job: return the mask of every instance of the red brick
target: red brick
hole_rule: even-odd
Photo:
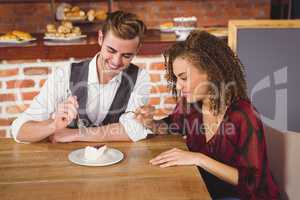
[[[28,68],[24,68],[24,74],[27,75],[46,75],[50,73],[51,73],[51,69],[48,68],[50,67],[26,67]]]
[[[251,18],[258,17],[250,15],[245,16],[244,12],[248,9],[263,10],[268,11],[258,18],[270,18],[270,8],[271,4],[269,0],[252,1],[248,0],[220,1],[215,0],[213,1],[204,0],[198,1],[189,1],[177,0],[178,1],[163,0],[159,1],[134,1],[134,7],[131,1],[115,1],[113,4],[113,10],[126,10],[130,12],[135,13],[147,24],[148,28],[157,28],[161,22],[171,21],[173,17],[177,17],[181,16],[186,17],[195,15],[198,19],[198,24],[201,26],[211,26],[217,24],[227,25],[227,23],[220,23],[221,18],[216,19],[216,16],[221,16],[225,12],[229,13],[232,9],[238,9],[242,12],[231,17],[232,19]],[[23,31],[43,33],[47,23],[51,23],[53,16],[48,2],[43,1],[42,3],[24,3],[12,4],[14,3],[1,4],[0,9],[0,19],[2,20],[0,24],[0,30],[3,32],[9,32],[17,27]],[[207,19],[209,20],[213,19],[218,21],[213,24],[207,23],[204,19],[205,14],[207,11],[216,13]],[[93,3],[93,7],[107,7],[106,2],[97,2]],[[97,30],[98,26],[88,26],[90,27],[86,30],[90,32]],[[90,7],[89,3],[82,2],[80,6],[86,7]],[[34,12],[34,16],[30,14]]]
[[[30,105],[24,104],[20,105],[10,106],[6,108],[6,112],[10,114],[15,114],[24,112],[28,107]]]
[[[34,63],[38,61],[35,59],[27,59],[25,60],[6,60],[6,63],[9,64],[19,64],[30,63]]]
[[[150,97],[149,104],[152,105],[156,105],[160,104],[160,98],[158,97],[152,97],[151,99]]]
[[[151,70],[164,70],[165,68],[165,67],[164,63],[152,63],[150,67]]]
[[[8,3],[0,6],[0,18],[3,19],[9,20],[9,22],[3,23],[0,25],[4,24],[7,25],[4,30],[0,31],[7,32],[13,30],[17,28],[23,31],[32,32],[42,32],[42,29],[45,29],[46,24],[50,22],[53,17],[53,15],[50,8],[49,3]],[[35,24],[35,28],[33,27]],[[4,17],[7,16],[6,18]]]
[[[176,99],[173,97],[165,97],[164,102],[166,104],[176,104]]]
[[[42,79],[41,81],[40,79],[39,86],[41,87],[45,84],[46,80],[47,79]]]
[[[15,101],[16,100],[16,96],[15,95],[10,93],[11,94],[0,94],[0,102],[7,101]]]
[[[150,78],[151,82],[160,82],[161,80],[160,75],[158,74],[150,74]]]
[[[24,92],[26,93],[22,93],[22,99],[25,100],[31,100],[38,94],[40,93],[38,92]]]
[[[170,91],[170,90],[167,86],[161,85],[159,86],[153,86],[151,89],[151,93],[169,93]]]
[[[12,69],[0,70],[0,77],[5,77],[14,76],[18,74],[19,69],[15,68],[17,69]]]
[[[0,126],[10,126],[12,123],[16,118],[0,118]]]
[[[13,88],[21,88],[34,87],[35,83],[33,80],[29,80],[29,79],[27,80],[15,80],[7,81],[7,87],[8,89]]]

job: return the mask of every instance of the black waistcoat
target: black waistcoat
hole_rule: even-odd
[[[138,68],[136,65],[130,64],[129,67],[122,71],[122,75],[121,82],[118,88],[115,96],[111,105],[108,113],[104,119],[101,124],[96,124],[92,123],[88,116],[86,112],[86,108],[88,93],[88,87],[87,83],[88,81],[89,67],[90,59],[82,62],[76,63],[72,63],[71,68],[70,84],[70,88],[72,95],[76,96],[79,104],[79,115],[82,120],[87,127],[105,125],[119,122],[119,118],[125,111],[127,107],[130,96],[135,84],[137,78],[138,72]],[[74,121],[67,127],[72,128],[77,128],[76,120],[72,120]]]

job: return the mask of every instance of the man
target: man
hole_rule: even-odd
[[[143,22],[138,19],[136,15],[117,10],[109,15],[99,33],[98,42],[101,48],[100,52],[91,60],[84,61],[79,63],[74,63],[69,67],[61,68],[55,71],[47,80],[40,93],[33,101],[29,108],[14,121],[12,127],[12,135],[17,142],[36,142],[44,139],[48,137],[55,142],[90,141],[137,141],[146,138],[147,134],[151,131],[143,127],[134,117],[134,112],[137,108],[146,104],[150,90],[150,80],[149,75],[144,69],[140,69],[136,66],[130,63],[137,53],[141,43],[146,27]]]

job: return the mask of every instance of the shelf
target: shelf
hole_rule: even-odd
[[[0,0],[0,3],[49,3],[52,1],[50,0]],[[62,2],[69,3],[79,3],[96,2],[107,2],[107,0],[87,0],[89,1],[85,0],[53,0],[58,3],[64,3]]]
[[[48,3],[51,1],[49,0],[0,0],[0,4],[3,3]]]
[[[58,44],[50,45],[43,39],[44,35],[42,34],[32,34],[37,40],[29,44],[24,44],[16,46],[12,46],[0,47],[0,60],[21,60],[44,59],[48,60],[53,59],[64,59],[73,58],[77,59],[88,58],[92,57],[98,52],[100,48],[98,42],[98,35],[97,31],[92,33],[87,33],[87,37],[83,39],[83,43],[76,43]],[[159,55],[171,45],[175,42],[176,37],[164,38],[160,37],[160,32],[156,30],[149,30],[144,39],[144,41],[138,54],[143,56],[152,55]]]

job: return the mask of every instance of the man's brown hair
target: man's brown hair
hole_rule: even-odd
[[[110,13],[104,23],[102,29],[103,36],[105,36],[110,30],[116,36],[122,39],[126,39],[126,40],[130,39],[134,39],[135,37],[139,37],[140,43],[143,38],[144,34],[146,31],[146,26],[142,21],[138,19],[137,15],[119,10],[114,12]]]

